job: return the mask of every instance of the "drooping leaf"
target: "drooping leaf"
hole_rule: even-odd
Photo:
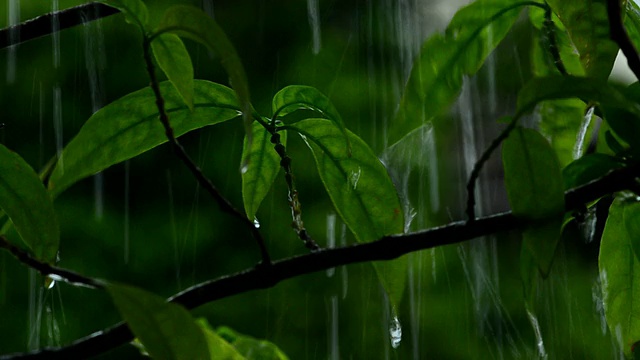
[[[148,10],[146,6],[142,0],[101,0],[101,2],[107,5],[115,8],[121,11],[124,15],[127,22],[131,24],[136,25],[142,30],[144,31],[146,26],[148,22],[149,15]]]
[[[217,334],[228,342],[241,354],[249,360],[289,360],[285,353],[274,344],[268,341],[256,339],[252,337],[241,334],[228,327],[221,326],[216,329]]]
[[[637,150],[640,146],[640,117],[635,113],[626,108],[610,106],[606,106],[604,110],[607,122],[619,138],[623,140]],[[636,82],[623,89],[622,93],[633,102],[636,107],[640,106],[640,83]]]
[[[211,360],[243,360],[247,359],[232,345],[224,338],[211,328],[209,324],[206,320],[201,318],[196,321],[197,324],[204,333],[211,356]]]
[[[248,83],[244,68],[234,47],[229,39],[214,19],[196,7],[180,5],[168,8],[159,26],[155,31],[159,33],[169,32],[201,43],[206,46],[218,56],[222,65],[229,75],[231,85],[236,93],[242,112],[246,133],[251,134],[252,108],[250,101],[250,95]]]
[[[616,43],[610,39],[609,24],[607,13],[607,0],[548,0],[547,2],[562,22],[569,33],[572,41],[578,51],[587,76],[603,80],[608,79],[619,49]]]
[[[400,107],[389,129],[389,143],[395,143],[404,135],[432,118],[441,114],[447,110],[461,90],[464,75],[473,75],[478,71],[491,51],[502,41],[526,4],[525,2],[515,2],[511,0],[480,0],[460,9],[451,21],[444,34],[435,34],[423,45],[419,57],[415,62],[402,98]]]
[[[509,201],[514,215],[530,221],[530,225],[523,232],[523,248],[529,251],[540,271],[543,276],[547,275],[550,269],[561,230],[564,208],[564,193],[560,166],[553,150],[545,138],[538,132],[530,129],[516,128],[504,142],[502,152],[505,175],[505,185]]]
[[[204,334],[191,315],[185,308],[177,304],[169,303],[162,298],[152,293],[131,286],[119,284],[107,284],[107,290],[118,310],[133,333],[140,341],[153,359],[182,359],[186,360],[195,359],[209,360],[211,358],[208,345]]]
[[[125,96],[102,108],[91,117],[64,149],[61,158],[51,176],[48,185],[53,194],[58,194],[78,180],[96,173],[110,166],[131,158],[151,149],[167,141],[164,129],[158,118],[155,96],[149,87]],[[160,84],[166,107],[175,135],[179,136],[189,131],[228,120],[239,116],[239,108],[233,91],[225,86],[197,79],[194,83],[194,112],[188,109],[175,89],[169,81]]]
[[[566,190],[580,186],[605,175],[612,170],[622,167],[623,165],[619,160],[609,155],[596,153],[586,155],[576,160],[563,169],[564,188]]]
[[[640,6],[634,1],[629,1],[629,0],[625,2],[625,15],[623,21],[624,26],[631,41],[637,50],[640,45]]]
[[[339,128],[331,120],[321,119],[306,119],[288,127],[302,135],[314,156],[319,174],[338,214],[360,242],[366,242],[379,239],[386,235],[403,232],[404,224],[402,209],[396,190],[385,168],[365,142],[354,134],[347,130],[352,146],[352,157],[348,156],[344,149],[344,138]],[[405,257],[393,261],[374,264],[383,285],[389,294],[392,304],[397,305],[401,298],[404,289],[407,265]]]
[[[280,157],[274,149],[275,145],[270,142],[271,135],[259,122],[254,122],[252,126],[253,140],[249,146],[246,135],[244,142],[242,159],[250,158],[250,162],[246,165],[242,172],[242,193],[245,210],[248,218],[253,220],[262,201],[269,191],[279,172],[280,168]],[[286,132],[280,132],[280,143],[285,146],[287,138]]]
[[[618,197],[610,207],[600,246],[599,261],[599,266],[605,315],[611,334],[620,334],[624,353],[629,357],[634,343],[640,340],[640,262],[634,252],[635,243],[640,241],[639,233],[629,234],[624,214],[627,206],[633,206],[636,213],[638,204]]]
[[[50,263],[55,263],[59,242],[60,232],[59,227],[50,196],[45,189],[37,174],[19,155],[0,145],[0,207],[10,219],[21,238],[37,259]]]
[[[574,159],[574,155],[578,131],[584,131],[584,136],[583,141],[588,145],[593,125],[597,122],[591,119],[585,124],[585,109],[587,106],[584,102],[578,99],[560,99],[558,100],[547,100],[539,104],[537,113],[540,117],[539,129],[542,134],[549,139],[562,167],[566,166]]]
[[[272,110],[275,116],[285,116],[288,114],[300,109],[307,109],[314,110],[335,123],[344,134],[348,147],[349,141],[344,123],[339,113],[328,97],[327,97],[314,87],[297,85],[292,85],[286,87],[281,90],[273,97],[272,104]]]
[[[194,72],[192,63],[188,52],[182,41],[177,35],[164,33],[158,36],[150,43],[155,57],[160,67],[174,86],[188,107],[193,111],[194,91]]]

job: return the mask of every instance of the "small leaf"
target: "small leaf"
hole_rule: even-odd
[[[585,120],[585,109],[587,106],[583,101],[576,99],[560,99],[558,100],[550,100],[544,101],[538,105],[537,113],[540,117],[539,129],[542,134],[549,139],[554,150],[560,162],[561,166],[565,166],[573,161],[578,132],[584,130],[584,142],[588,145],[590,137],[590,131],[596,121],[591,119],[588,124],[584,124]],[[590,125],[585,129],[581,128],[586,125]]]
[[[288,360],[288,357],[274,344],[268,341],[256,339],[252,337],[241,334],[228,327],[218,327],[216,331],[219,336],[223,338],[233,346],[241,354],[250,360],[254,359],[259,360]]]
[[[451,21],[444,34],[436,34],[427,40],[415,62],[403,94],[399,110],[389,129],[389,143],[394,143],[407,133],[446,111],[461,91],[463,79],[466,75],[473,75],[479,70],[487,57],[506,35],[526,3],[515,3],[510,0],[483,0],[474,2],[459,10]]]
[[[245,72],[239,57],[231,42],[215,20],[198,8],[184,5],[177,5],[167,9],[159,26],[156,30],[156,34],[168,32],[199,42],[214,52],[220,59],[222,65],[229,75],[231,85],[236,93],[242,112],[246,133],[251,134],[252,110],[248,83]]]
[[[384,166],[362,139],[347,130],[352,146],[352,156],[350,157],[344,152],[344,140],[340,129],[331,121],[323,119],[307,119],[287,127],[296,131],[301,135],[313,153],[321,179],[339,215],[360,242],[366,242],[379,239],[386,235],[403,233],[404,221],[401,204],[396,191]],[[388,293],[393,305],[397,306],[404,290],[407,265],[405,257],[393,261],[374,264],[380,279]]]
[[[148,10],[145,4],[140,0],[104,0],[100,2],[115,8],[121,11],[124,15],[127,22],[131,24],[136,25],[142,30],[144,31],[146,26],[148,22],[149,15]]]
[[[253,220],[261,203],[269,191],[279,172],[280,166],[280,157],[274,149],[275,145],[270,142],[271,135],[259,122],[254,122],[252,126],[253,140],[249,146],[246,135],[244,141],[242,159],[251,158],[250,162],[246,165],[242,173],[242,192],[245,210],[248,218]],[[280,132],[280,143],[285,146],[287,138],[286,132]]]
[[[196,322],[197,324],[204,333],[211,356],[211,360],[243,360],[247,359],[232,345],[228,341],[213,330],[205,319],[200,318]],[[254,357],[250,359],[264,359],[260,357]]]
[[[624,352],[628,357],[631,353],[633,344],[640,340],[640,262],[634,252],[635,245],[640,239],[637,233],[629,234],[624,214],[627,206],[634,206],[633,212],[637,212],[637,203],[617,197],[610,208],[600,246],[599,265],[605,315],[611,334],[621,334],[621,345]]]
[[[560,237],[564,210],[564,197],[563,186],[559,163],[552,148],[544,137],[538,132],[528,129],[516,128],[504,142],[502,151],[505,176],[505,185],[510,205],[515,216],[532,221],[523,233],[523,248],[530,253],[543,276],[548,275],[555,252],[555,248]]]
[[[625,1],[625,7],[624,26],[631,41],[636,49],[640,46],[640,6],[634,1]]]
[[[616,43],[610,39],[609,24],[607,13],[607,0],[546,0],[567,29],[573,43],[578,51],[587,76],[607,81],[619,49]]]
[[[152,293],[131,286],[119,284],[108,284],[106,288],[114,303],[131,330],[144,346],[153,359],[198,359],[207,360],[211,358],[206,340],[202,331],[188,311],[180,305],[167,302],[162,298]]]
[[[576,160],[563,169],[564,189],[566,190],[580,186],[605,175],[612,170],[622,167],[624,165],[614,157],[603,154],[595,153],[586,155]]]
[[[344,135],[348,147],[350,147],[345,125],[339,113],[328,97],[327,97],[314,87],[297,85],[293,85],[285,87],[281,90],[273,97],[272,104],[272,110],[274,114],[281,117],[300,109],[307,109],[314,110],[335,123]]]
[[[16,230],[24,242],[31,250],[36,258],[51,264],[55,263],[59,245],[60,232],[51,198],[47,192],[35,171],[17,154],[0,145],[0,207],[11,220]]]
[[[60,160],[53,171],[48,184],[50,190],[55,196],[80,179],[94,174],[108,167],[141,154],[167,141],[164,129],[159,119],[155,96],[149,87],[127,95],[99,110],[86,122],[74,139],[65,147]],[[172,127],[177,137],[189,131],[235,118],[239,115],[238,105],[233,91],[225,86],[198,79],[195,83],[194,112],[188,109],[170,82],[162,82],[160,86]]]
[[[154,39],[151,43],[152,50],[159,65],[178,92],[188,107],[193,111],[194,86],[193,82],[194,72],[192,63],[188,52],[182,41],[177,35],[171,34],[162,34]]]

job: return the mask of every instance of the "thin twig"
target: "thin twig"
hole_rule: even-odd
[[[620,48],[627,59],[628,65],[636,77],[636,78],[640,80],[640,58],[625,29],[622,20],[622,11],[619,0],[607,0],[607,12],[609,20],[610,39],[617,43]]]
[[[556,28],[552,18],[552,8],[545,3],[546,7],[543,24],[543,30],[547,40],[548,40],[548,45],[547,49],[551,55],[555,66],[559,72],[563,75],[569,75],[565,67],[560,54],[556,36],[555,34]]]
[[[196,285],[167,299],[191,309],[207,303],[253,290],[270,288],[284,280],[340,266],[359,263],[393,259],[415,251],[459,243],[484,236],[523,228],[527,223],[507,212],[477,219],[472,222],[461,221],[434,228],[413,233],[387,236],[377,241],[330,249],[325,249],[315,252],[276,261],[269,267],[258,267],[225,276]],[[56,359],[85,358],[98,355],[132,340],[134,336],[123,322],[104,331],[90,335],[62,348],[49,348],[30,353],[2,355],[0,360],[19,359]],[[640,165],[615,170],[600,178],[580,187],[565,192],[565,209],[570,212],[606,195],[627,189],[627,185],[640,175]]]
[[[102,289],[104,286],[99,280],[93,279],[66,269],[60,268],[41,261],[34,258],[27,252],[16,246],[7,240],[5,236],[0,236],[0,248],[3,248],[7,250],[21,262],[29,267],[34,269],[44,276],[48,276],[53,280],[66,282],[73,285],[78,285],[96,289]]]
[[[119,13],[119,10],[97,2],[93,2],[67,9],[46,14],[10,27],[0,29],[0,49],[20,44],[39,37],[50,35],[57,30],[62,30]],[[54,18],[59,25],[54,28],[53,25]]]
[[[230,214],[240,220],[248,228],[259,247],[263,265],[269,265],[271,260],[263,238],[253,222],[231,204],[229,200],[224,197],[215,186],[210,179],[206,177],[202,171],[189,156],[184,149],[175,136],[165,109],[164,99],[161,94],[158,81],[155,73],[155,69],[150,52],[150,45],[145,38],[143,53],[150,79],[150,85],[156,97],[156,103],[159,113],[159,117],[164,127],[166,136],[173,148],[176,155],[187,167],[199,183],[216,201],[222,210]]]

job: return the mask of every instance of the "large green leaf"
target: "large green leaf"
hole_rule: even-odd
[[[218,327],[216,331],[218,335],[227,341],[241,354],[249,360],[288,360],[288,357],[274,344],[268,341],[256,339],[252,337],[241,334],[228,327]]]
[[[288,114],[300,109],[309,109],[318,112],[323,116],[334,122],[338,126],[345,136],[348,145],[348,138],[345,125],[339,113],[328,97],[327,97],[314,87],[297,85],[292,85],[286,87],[281,90],[273,97],[272,104],[272,110],[275,116],[285,116]]]
[[[17,154],[0,145],[0,207],[11,220],[16,230],[24,242],[31,250],[37,259],[50,263],[55,263],[59,242],[60,231],[50,196],[47,192],[35,171]]]
[[[250,103],[250,96],[247,78],[239,57],[233,45],[216,21],[201,10],[195,7],[182,5],[178,5],[168,8],[159,26],[156,30],[156,34],[168,32],[174,33],[180,36],[194,40],[206,46],[219,57],[222,65],[229,75],[231,85],[236,92],[242,113],[247,134],[251,134],[252,112],[252,107]]]
[[[419,58],[415,62],[403,95],[399,110],[389,129],[389,142],[394,143],[407,133],[434,117],[446,111],[460,92],[464,76],[475,74],[493,49],[500,43],[518,17],[521,9],[531,3],[508,0],[481,0],[474,2],[458,11],[447,28],[445,34],[434,34],[422,47]]]
[[[196,322],[203,332],[205,336],[211,356],[211,360],[243,360],[247,359],[232,345],[224,338],[211,328],[206,319],[198,319]]]
[[[158,118],[158,113],[155,96],[149,87],[125,96],[96,112],[84,125],[78,134],[65,148],[60,159],[49,180],[49,188],[54,194],[58,194],[72,184],[85,177],[96,173],[108,167],[138,155],[167,141],[164,129]],[[194,83],[194,111],[192,112],[186,107],[180,96],[170,82],[161,82],[160,87],[175,135],[179,136],[189,131],[228,120],[239,116],[239,108],[233,91],[225,86],[197,79]]]
[[[170,360],[182,359],[187,360],[196,359],[207,360],[211,359],[207,342],[204,334],[191,315],[185,308],[180,305],[167,302],[162,298],[154,294],[135,287],[119,284],[108,284],[106,288],[118,310],[135,336],[138,338],[152,358],[159,360],[165,359]]]
[[[547,0],[549,5],[560,19],[568,31],[572,41],[578,51],[587,76],[605,80],[609,77],[612,68],[619,49],[616,43],[610,39],[609,24],[607,13],[607,0]]]
[[[623,166],[623,163],[614,157],[608,155],[597,153],[589,154],[576,160],[563,169],[564,186],[565,190],[577,187],[599,178],[605,175],[609,172],[615,169]]]
[[[523,233],[523,248],[531,254],[542,275],[546,276],[550,269],[560,235],[564,209],[564,192],[560,166],[553,150],[545,138],[539,133],[530,129],[516,128],[504,142],[502,152],[505,175],[505,185],[510,205],[515,216],[526,219],[531,222]]]
[[[610,208],[609,213],[600,244],[599,265],[605,314],[609,328],[612,334],[620,334],[624,353],[630,356],[632,344],[640,340],[640,262],[633,250],[640,238],[639,233],[628,233],[627,219],[637,220],[637,216],[630,217],[626,210],[627,206],[632,206],[635,214],[638,210],[638,204],[618,197]]]
[[[301,134],[312,151],[316,162],[319,174],[337,212],[355,236],[358,241],[365,242],[379,239],[386,235],[403,232],[404,224],[402,209],[396,190],[385,168],[365,142],[353,133],[347,131],[352,147],[352,156],[348,156],[344,143],[344,138],[339,128],[328,119],[306,119],[288,127]],[[393,261],[374,264],[383,285],[389,294],[391,301],[395,306],[400,301],[404,289],[407,265],[405,257]]]
[[[171,34],[161,34],[150,43],[155,57],[160,67],[174,86],[189,108],[193,110],[194,87],[193,82],[194,72],[192,63],[188,52],[182,41],[177,35]]]
[[[242,193],[245,210],[248,218],[253,220],[262,201],[269,191],[278,174],[280,167],[280,157],[274,149],[275,145],[270,142],[271,134],[258,122],[254,122],[252,126],[253,140],[249,145],[246,135],[244,142],[242,159],[251,159],[244,167],[242,173]],[[285,146],[287,138],[285,131],[280,134],[280,143]]]
[[[587,106],[584,102],[578,99],[561,99],[557,100],[547,100],[539,104],[537,113],[540,117],[539,129],[542,134],[549,139],[562,167],[571,163],[576,155],[576,148],[577,134],[583,131],[583,144],[588,145],[592,129],[596,121],[592,119],[585,123],[585,110]]]
[[[131,24],[136,25],[142,30],[144,31],[146,26],[148,22],[149,15],[148,10],[145,4],[140,0],[102,0],[101,2],[107,5],[115,8],[121,11],[124,15],[127,22]]]

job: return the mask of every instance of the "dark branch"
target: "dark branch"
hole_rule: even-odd
[[[181,304],[189,309],[217,300],[254,290],[270,288],[284,280],[342,265],[385,260],[390,260],[415,251],[459,243],[483,236],[518,229],[524,226],[526,222],[513,216],[509,213],[503,213],[466,222],[461,221],[414,233],[388,236],[373,242],[332,249],[328,249],[277,261],[270,266],[250,269],[196,285],[170,298],[169,301]],[[92,357],[105,352],[132,340],[133,336],[127,326],[122,322],[102,332],[90,335],[62,348],[43,349],[33,353],[0,356],[0,360],[19,359],[60,359]],[[640,165],[613,171],[603,177],[578,188],[569,191],[564,195],[567,212],[577,209],[608,194],[624,190],[640,175]]]
[[[160,120],[165,130],[166,136],[173,148],[176,155],[187,167],[198,182],[215,200],[222,210],[230,214],[241,221],[247,227],[258,244],[262,259],[263,265],[269,265],[271,260],[263,238],[254,223],[232,205],[230,201],[223,196],[211,181],[201,170],[189,156],[176,138],[165,109],[164,100],[160,91],[159,84],[155,73],[155,69],[150,52],[150,44],[148,39],[145,39],[144,48],[144,57],[150,79],[150,85],[155,95]]]
[[[118,10],[103,4],[94,2],[55,12],[46,14],[8,28],[0,29],[0,49],[20,44],[39,37],[50,35],[54,32],[53,22],[55,18],[59,24],[58,29],[63,30],[69,28],[88,22],[110,16],[119,12]]]
[[[609,20],[610,34],[610,39],[617,43],[620,48],[627,59],[628,65],[633,72],[636,78],[640,79],[640,58],[636,50],[624,28],[622,20],[622,10],[620,4],[620,0],[607,0],[607,11]]]
[[[79,274],[72,271],[56,267],[33,258],[30,254],[9,242],[4,236],[0,236],[0,248],[3,248],[7,250],[16,257],[19,261],[41,273],[44,276],[48,276],[57,281],[63,281],[74,285],[78,285],[93,288],[103,288],[104,286],[99,280],[93,279]]]

